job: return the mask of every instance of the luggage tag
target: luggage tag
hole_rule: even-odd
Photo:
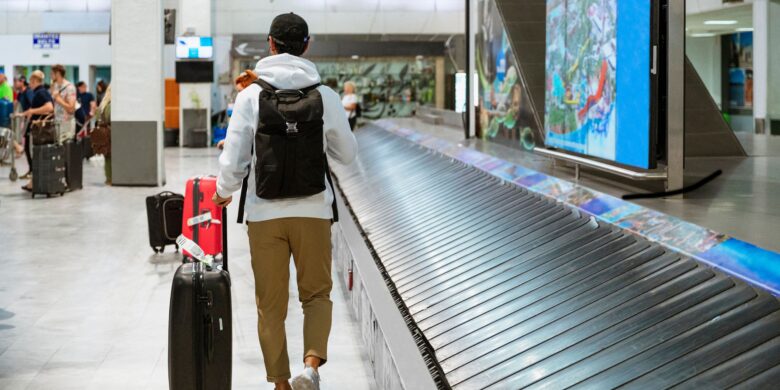
[[[221,223],[218,219],[213,219],[212,216],[211,211],[208,211],[203,214],[193,217],[189,218],[187,221],[188,226],[192,226],[205,223],[219,224]]]
[[[212,265],[214,260],[213,256],[205,254],[201,247],[196,243],[183,235],[180,235],[176,240],[177,245],[182,249],[187,251],[192,257],[208,266]]]

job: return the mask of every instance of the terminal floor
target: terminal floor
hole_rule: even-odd
[[[634,201],[638,204],[713,230],[730,235],[773,251],[780,252],[780,137],[739,135],[750,158],[693,158],[687,160],[687,181],[704,177],[718,169],[723,169],[723,175],[711,183],[694,192],[687,194],[685,199],[648,199]],[[548,158],[492,142],[472,139],[464,142],[463,130],[445,126],[435,126],[413,118],[395,119],[399,125],[468,146],[497,157],[565,180],[573,181],[573,168],[553,165],[552,161]],[[645,191],[584,173],[580,181],[582,185],[618,197],[624,194]]]
[[[0,274],[0,389],[167,389],[167,343],[169,298],[172,276],[180,261],[170,246],[164,255],[153,255],[148,243],[144,197],[163,190],[159,188],[107,187],[103,185],[102,161],[94,159],[85,165],[85,189],[61,197],[32,199],[20,189],[21,182],[9,183],[7,168],[0,168],[0,244],[3,270]],[[233,389],[273,388],[265,383],[265,372],[257,338],[253,280],[244,228],[232,222],[229,226],[233,304],[234,349],[233,364]],[[366,389],[375,388],[359,331],[345,303],[339,278],[334,278],[334,315],[328,364],[322,368],[322,389]],[[197,174],[216,172],[216,150],[172,148],[166,150],[167,190],[182,192],[185,179]],[[302,317],[292,272],[287,330],[293,374],[302,368]],[[235,204],[230,207],[232,219],[236,208]]]

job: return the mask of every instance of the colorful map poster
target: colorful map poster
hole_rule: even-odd
[[[650,143],[651,136],[650,119],[651,106],[650,99],[651,1],[590,0],[547,0],[547,27],[545,129],[547,146],[641,168],[651,168]]]

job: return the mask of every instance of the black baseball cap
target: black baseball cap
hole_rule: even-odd
[[[271,25],[269,35],[271,37],[278,43],[291,45],[307,43],[309,39],[309,32],[307,23],[303,18],[291,12],[289,13],[281,14],[274,18]]]

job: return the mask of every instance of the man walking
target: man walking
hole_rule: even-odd
[[[76,97],[76,90],[73,84],[65,78],[65,67],[62,65],[53,65],[51,72],[52,83],[51,90],[51,96],[54,102],[54,109],[55,119],[59,121],[60,137],[61,142],[75,137],[75,123],[74,114],[77,108]]]
[[[275,383],[277,389],[290,389],[290,371],[285,328],[288,302],[289,264],[292,254],[297,272],[298,292],[304,315],[304,371],[291,381],[294,389],[319,389],[318,368],[327,361],[327,344],[331,326],[332,303],[329,297],[332,285],[331,270],[331,219],[335,218],[333,204],[335,194],[329,181],[326,154],[339,163],[348,164],[355,158],[357,146],[337,93],[320,84],[320,77],[314,64],[300,57],[309,47],[308,25],[300,16],[290,13],[277,16],[272,23],[268,39],[271,56],[258,61],[255,71],[260,79],[238,94],[223,150],[219,159],[220,169],[215,202],[220,205],[228,205],[246,177],[246,213],[258,312],[258,332],[268,380]]]

